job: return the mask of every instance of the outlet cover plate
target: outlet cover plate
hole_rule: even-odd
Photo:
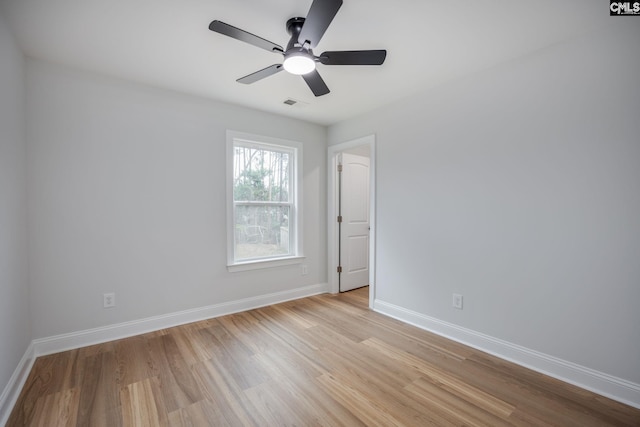
[[[115,293],[105,293],[103,296],[103,306],[104,308],[108,308],[115,307]]]
[[[462,310],[463,306],[463,296],[459,294],[453,294],[453,300],[452,304],[454,308]]]

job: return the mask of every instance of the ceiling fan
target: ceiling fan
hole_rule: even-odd
[[[327,94],[331,92],[316,69],[316,63],[321,63],[325,65],[382,65],[386,57],[386,50],[327,51],[316,57],[312,51],[317,45],[340,8],[344,0],[314,0],[306,18],[296,17],[289,19],[286,24],[287,32],[291,35],[286,50],[274,43],[223,22],[214,19],[209,26],[210,30],[250,44],[268,51],[278,53],[284,56],[283,64],[275,64],[238,79],[239,83],[250,84],[284,70],[302,77],[316,97]]]

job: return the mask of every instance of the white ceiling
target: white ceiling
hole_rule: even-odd
[[[306,16],[312,0],[0,0],[0,9],[26,55],[143,83],[268,111],[327,125],[341,121],[451,80],[485,69],[594,29],[610,20],[606,4],[597,0],[468,0],[464,1],[406,0],[346,0],[314,53],[330,50],[388,49],[387,60],[382,66],[318,66],[320,73],[331,90],[330,94],[316,99],[300,77],[283,72],[251,85],[237,84],[236,79],[280,61],[283,57],[207,30],[209,23],[215,18],[284,46],[288,40],[284,23],[293,16]],[[302,106],[287,106],[282,103],[289,97],[309,104]]]

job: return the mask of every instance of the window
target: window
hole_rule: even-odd
[[[229,131],[227,137],[228,185],[228,264],[230,271],[267,267],[298,262],[301,255],[299,228],[300,221],[299,192],[299,179],[300,174],[299,159],[302,148],[299,143]]]

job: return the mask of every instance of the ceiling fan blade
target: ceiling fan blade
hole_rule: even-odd
[[[247,43],[271,52],[276,52],[281,53],[284,51],[282,47],[274,43],[250,33],[220,21],[214,19],[209,26],[210,30],[236,39]]]
[[[321,63],[327,65],[381,65],[384,63],[386,56],[386,50],[361,50],[357,51],[330,51],[324,52],[317,58]]]
[[[265,78],[277,73],[284,69],[282,64],[274,64],[270,66],[258,71],[243,77],[237,80],[237,82],[245,84],[251,84]]]
[[[302,77],[305,81],[316,97],[318,97],[329,93],[330,91],[324,81],[321,77],[317,70],[315,70],[307,74],[302,75]]]
[[[303,45],[308,42],[311,48],[315,48],[340,8],[344,0],[314,0],[308,13],[298,38],[298,42]]]

